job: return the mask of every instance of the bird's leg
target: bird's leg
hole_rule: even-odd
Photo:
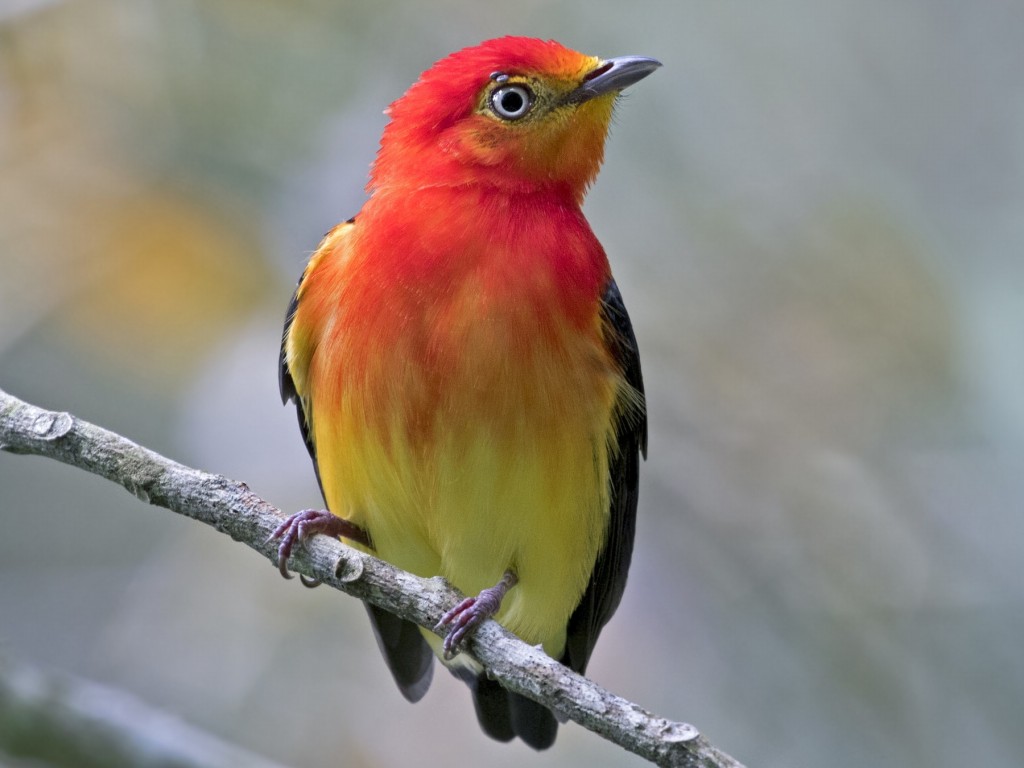
[[[468,597],[444,614],[435,628],[436,631],[447,625],[452,627],[443,644],[445,658],[449,659],[457,655],[460,646],[468,635],[483,622],[497,613],[506,594],[518,581],[517,575],[512,570],[507,570],[500,581],[493,587],[482,590],[476,597]]]
[[[281,539],[278,551],[278,567],[283,577],[287,579],[292,578],[287,568],[287,561],[296,542],[302,542],[312,535],[322,534],[334,537],[344,537],[366,546],[371,546],[370,538],[364,530],[349,521],[337,516],[326,510],[305,509],[291,515],[273,531],[266,541]],[[320,582],[316,580],[308,580],[303,576],[299,578],[306,587],[316,587]]]

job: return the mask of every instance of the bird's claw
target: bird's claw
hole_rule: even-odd
[[[500,582],[493,587],[481,591],[477,597],[467,597],[444,614],[434,629],[439,632],[446,626],[451,626],[451,631],[444,637],[443,648],[445,659],[451,659],[459,653],[465,640],[479,625],[496,614],[500,609],[502,600],[510,588],[518,582],[518,578],[514,572],[506,571]]]
[[[280,539],[277,562],[279,571],[284,578],[291,579],[293,575],[288,571],[287,563],[296,542],[304,541],[312,533],[311,528],[316,522],[321,521],[324,515],[330,515],[329,512],[318,510],[306,509],[295,513],[286,518],[267,538],[266,543]]]
[[[287,568],[287,562],[296,543],[301,543],[311,536],[319,533],[335,537],[342,536],[364,544],[369,544],[369,538],[364,531],[352,523],[325,510],[306,509],[295,513],[286,518],[267,538],[266,543],[279,539],[277,564],[281,575],[287,579],[293,578]],[[311,588],[321,584],[319,580],[300,575],[303,585]]]
[[[451,631],[444,637],[443,646],[445,659],[450,659],[458,654],[466,638],[471,632],[491,615],[490,611],[479,606],[479,600],[475,597],[470,597],[465,599],[444,614],[434,629],[438,632],[446,626],[451,626]]]

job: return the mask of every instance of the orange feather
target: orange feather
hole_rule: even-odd
[[[579,207],[598,171],[614,101],[622,88],[654,70],[658,62],[634,57],[601,61],[548,41],[504,37],[451,55],[437,63],[392,106],[368,188],[372,196],[355,219],[332,230],[308,263],[286,328],[282,358],[282,392],[295,398],[329,509],[365,534],[364,542],[381,557],[423,576],[442,575],[467,594],[481,593],[478,603],[452,612],[473,625],[488,615],[582,672],[598,635],[620,598],[632,548],[637,461],[647,437],[636,343],[602,249]],[[474,688],[481,724],[496,738],[519,736],[540,749],[554,740],[555,721],[544,708],[497,688],[470,658],[451,659],[448,645],[371,611],[381,645],[403,693],[416,700],[429,684],[428,642]],[[352,535],[332,527],[328,516],[318,530]]]

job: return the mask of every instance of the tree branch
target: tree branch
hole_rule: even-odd
[[[0,391],[0,450],[49,457],[116,482],[144,501],[206,523],[276,562],[277,546],[265,540],[281,521],[281,512],[251,492],[245,484],[181,465],[111,432],[62,412],[46,411]],[[663,719],[602,688],[517,638],[494,621],[488,621],[472,636],[468,650],[504,687],[541,703],[579,723],[586,728],[662,767],[743,768],[741,764],[712,745],[692,725]],[[315,536],[296,549],[290,562],[293,569],[426,628],[434,627],[445,610],[462,597],[440,578],[422,579],[326,536]]]
[[[253,768],[284,768],[278,764],[239,749],[167,713],[152,708],[127,693],[66,675],[50,673],[0,657],[0,762],[4,757],[24,759],[28,764],[56,768]]]

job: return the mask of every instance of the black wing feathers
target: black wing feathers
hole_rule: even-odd
[[[417,626],[366,602],[366,607],[379,649],[384,657],[395,681],[404,697],[411,702],[418,702],[428,690],[432,680],[434,655]]]
[[[600,631],[618,607],[624,590],[634,542],[640,455],[646,456],[647,440],[647,421],[643,401],[644,391],[637,343],[630,320],[617,285],[611,280],[602,299],[602,309],[606,338],[627,382],[641,400],[638,404],[628,392],[620,392],[615,414],[615,441],[610,458],[610,514],[608,534],[581,602],[569,619],[566,650],[560,661],[583,675]]]
[[[285,318],[279,355],[278,375],[279,379],[279,387],[282,403],[286,404],[290,400],[298,401],[298,394],[287,363],[286,354],[288,336],[298,307],[298,294],[302,282],[301,277],[298,283],[289,303]]]
[[[304,404],[298,393],[288,365],[286,356],[288,335],[298,307],[298,296],[302,281],[301,277],[289,304],[285,319],[279,356],[279,388],[283,403],[287,404],[290,399],[295,403],[299,426],[301,435],[312,460],[317,481],[323,496],[323,488],[316,456],[315,448],[310,431],[310,425],[311,415],[306,413]]]

